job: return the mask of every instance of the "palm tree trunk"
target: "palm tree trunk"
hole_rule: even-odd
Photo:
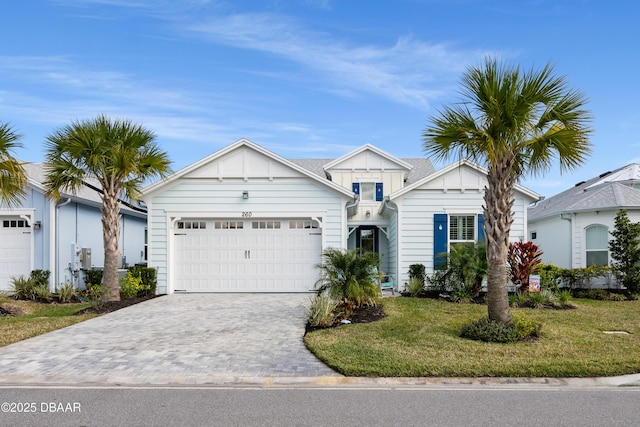
[[[112,192],[105,189],[103,196],[102,218],[103,230],[104,254],[104,263],[103,284],[105,291],[104,297],[106,301],[120,301],[118,270],[121,258],[118,245],[119,235],[119,208],[117,195]]]
[[[507,280],[507,258],[510,228],[513,221],[512,207],[514,202],[513,195],[513,189],[515,182],[512,172],[512,162],[509,158],[490,167],[488,175],[488,186],[484,196],[485,203],[484,214],[485,233],[487,240],[487,302],[489,319],[501,323],[509,323],[512,319],[509,307]]]

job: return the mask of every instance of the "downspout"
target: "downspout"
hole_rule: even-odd
[[[569,221],[570,231],[569,246],[570,244],[570,264],[569,268],[574,268],[574,263],[573,242],[574,234],[573,225],[574,227],[573,219],[576,215],[573,213],[561,213],[559,217],[563,220]]]
[[[56,290],[59,283],[60,283],[60,279],[59,275],[61,270],[57,268],[59,264],[59,249],[60,251],[59,244],[59,208],[68,204],[71,202],[71,198],[69,197],[62,203],[56,205],[55,208],[55,251],[54,249],[55,255],[55,271],[56,281],[55,286]]]

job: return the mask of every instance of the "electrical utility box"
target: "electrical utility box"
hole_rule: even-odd
[[[87,270],[91,269],[92,265],[92,263],[91,248],[82,248],[80,254],[81,268]]]

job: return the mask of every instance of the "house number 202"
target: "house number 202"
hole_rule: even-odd
[[[252,212],[248,211],[243,211],[242,213],[242,217],[244,217],[248,218],[252,217]]]

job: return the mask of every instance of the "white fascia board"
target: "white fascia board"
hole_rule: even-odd
[[[183,176],[216,159],[242,146],[248,147],[308,177],[321,184],[352,198],[353,194],[351,190],[345,188],[333,182],[315,175],[307,170],[284,158],[244,138],[242,138],[234,143],[178,171],[165,179],[160,180],[150,185],[142,190],[143,199],[148,199],[150,195],[162,188],[174,182]]]
[[[357,149],[338,158],[323,166],[325,170],[332,168],[350,158],[357,155],[364,151],[368,150],[372,151],[381,156],[391,161],[408,170],[412,170],[414,166],[380,149],[370,144],[365,144]]]
[[[419,187],[452,171],[463,166],[467,166],[487,176],[488,171],[487,169],[467,159],[463,159],[447,166],[402,189],[390,195],[389,198],[392,200],[396,199]],[[539,200],[541,196],[537,193],[517,183],[513,189],[529,197],[534,200]]]

